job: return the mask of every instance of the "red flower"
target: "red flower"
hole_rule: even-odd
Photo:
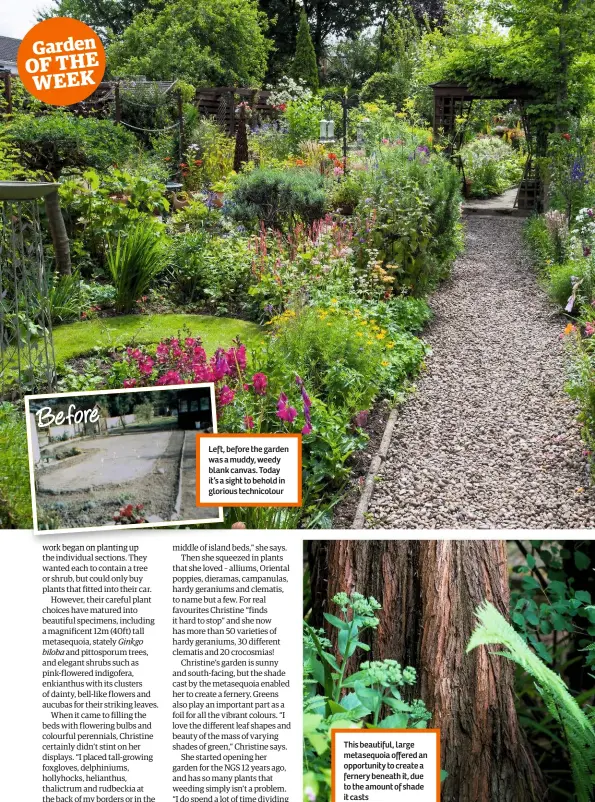
[[[253,430],[255,426],[253,417],[247,414],[244,418],[244,425],[247,430]]]
[[[567,141],[571,141],[571,135],[568,133],[563,133],[561,136]]]
[[[194,161],[194,164],[197,166],[201,166],[203,162],[202,161],[201,159],[198,159]]]

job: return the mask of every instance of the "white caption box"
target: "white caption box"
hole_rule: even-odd
[[[440,730],[381,730],[332,730],[332,802],[425,802],[440,802]]]
[[[301,506],[301,434],[197,434],[197,506]]]

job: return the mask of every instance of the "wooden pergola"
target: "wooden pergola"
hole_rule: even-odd
[[[474,100],[501,100],[516,101],[520,110],[528,151],[524,171],[515,202],[517,208],[524,211],[541,210],[543,206],[543,186],[535,163],[534,142],[525,110],[527,103],[535,102],[536,96],[534,88],[523,84],[513,85],[503,84],[482,92],[471,91],[467,86],[456,82],[443,81],[431,85],[434,97],[434,112],[433,129],[435,137],[442,137],[448,141],[447,150],[453,158],[457,154],[463,143],[465,123],[469,120]],[[461,119],[465,121],[461,126],[457,121]]]

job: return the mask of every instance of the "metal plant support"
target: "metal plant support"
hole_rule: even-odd
[[[40,200],[57,190],[57,184],[20,182],[0,182],[0,399],[14,400],[29,392],[53,390],[55,383],[55,361],[52,334],[48,287],[48,275],[44,260],[44,249],[40,219]]]

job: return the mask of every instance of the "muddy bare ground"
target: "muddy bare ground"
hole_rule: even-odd
[[[156,460],[150,473],[132,481],[115,484],[107,484],[86,490],[55,493],[37,490],[36,499],[40,524],[46,521],[46,528],[52,529],[71,528],[81,528],[113,525],[114,521],[113,516],[120,508],[128,503],[144,505],[144,517],[153,516],[156,521],[170,521],[174,519],[176,499],[178,494],[181,456],[184,434],[183,430],[173,430],[165,452]]]

